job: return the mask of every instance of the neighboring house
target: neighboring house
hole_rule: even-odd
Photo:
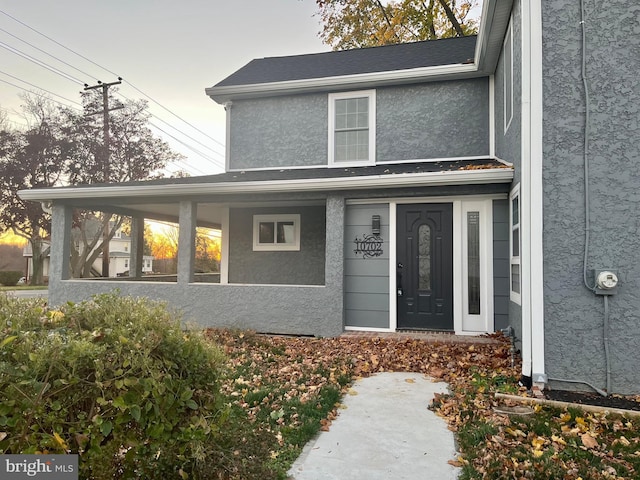
[[[118,229],[109,243],[109,277],[119,277],[128,274],[130,264],[131,238]],[[23,255],[27,260],[27,269],[26,276],[28,280],[31,276],[31,272],[33,272],[32,253],[31,245],[28,242],[23,249]],[[152,273],[153,260],[153,256],[143,254],[142,273]],[[94,262],[92,270],[97,277],[101,276],[102,266],[102,253]],[[50,255],[44,258],[43,267],[43,275],[45,278],[49,277],[50,261]],[[45,240],[42,248],[47,248],[51,242]],[[81,248],[78,241],[75,248]]]
[[[522,354],[523,377],[542,385],[564,379],[583,389],[587,383],[616,393],[640,393],[640,379],[635,370],[640,361],[640,240],[637,216],[640,181],[638,173],[640,37],[637,33],[640,5],[634,0],[603,4],[592,0],[485,0],[479,36],[347,51],[255,60],[206,91],[228,111],[226,172],[220,175],[119,184],[22,191],[22,198],[53,202],[53,248],[50,295],[53,304],[112,289],[112,283],[70,280],[66,261],[72,207],[100,208],[132,216],[134,243],[130,263],[140,266],[143,218],[177,221],[180,226],[177,281],[173,284],[122,282],[120,292],[167,300],[204,325],[233,326],[266,332],[333,336],[347,330],[437,330],[476,335],[512,327]],[[221,283],[198,283],[193,270],[195,225],[222,229]],[[612,270],[620,281],[615,289],[595,288],[594,270]],[[603,287],[615,277],[605,275]]]

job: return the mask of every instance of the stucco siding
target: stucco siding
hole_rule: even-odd
[[[325,206],[309,206],[307,207],[242,208],[230,208],[229,259],[229,283],[252,284],[324,285],[325,281]],[[253,251],[253,215],[290,214],[300,214],[300,251]]]
[[[513,114],[511,119],[508,123],[505,118],[505,53],[503,48],[499,59],[494,77],[495,87],[495,116],[494,120],[496,157],[514,164],[515,169],[514,176],[514,184],[520,183],[521,149],[521,135],[522,121],[521,117],[522,89],[522,48],[521,15],[520,1],[516,0],[512,11],[511,29],[513,41],[513,66],[512,81],[513,103]]]
[[[487,78],[474,79],[380,88],[376,90],[376,162],[480,156],[489,155],[489,90]],[[236,101],[230,107],[230,154],[229,169],[234,170],[265,168],[322,166],[328,164],[328,93],[320,93]]]
[[[489,154],[489,91],[487,78],[441,82],[409,86],[382,88],[377,90],[377,123],[376,132],[377,162],[400,160],[429,159],[454,157],[480,156]]]
[[[328,122],[327,94],[310,94],[237,101],[231,107],[230,144],[230,169],[234,170],[256,168],[266,168],[312,166],[326,165],[328,156],[327,134]]]
[[[633,0],[606,3],[585,0],[587,42],[586,55],[590,121],[587,129],[589,177],[590,239],[587,268],[610,268],[618,270],[620,282],[617,294],[610,299],[611,391],[619,393],[640,393],[640,378],[636,373],[640,361],[640,224],[637,213],[640,205],[640,175],[638,171],[640,127],[640,32],[637,19],[640,15],[640,4]],[[583,255],[585,244],[585,192],[583,175],[586,101],[581,76],[581,33],[579,1],[543,0],[544,147],[544,248],[545,340],[546,368],[549,376],[587,381],[604,388],[606,376],[603,330],[604,307],[602,297],[594,295],[583,284]]]
[[[350,327],[389,328],[389,208],[386,203],[376,205],[351,205],[347,206],[345,217],[344,253],[345,271],[345,326]],[[362,253],[356,253],[354,239],[362,239],[364,235],[371,235],[372,215],[380,215],[381,221],[382,255],[375,257],[365,258]]]
[[[520,183],[521,176],[522,122],[522,54],[521,5],[519,0],[515,0],[511,17],[511,33],[513,41],[513,67],[512,71],[513,115],[510,122],[505,122],[505,58],[504,45],[494,75],[494,99],[495,103],[494,114],[495,152],[497,157],[514,165],[514,178],[512,187]],[[508,324],[512,326],[515,332],[518,348],[521,346],[522,328],[521,323],[522,313],[521,305],[512,301],[507,297]],[[507,239],[506,248],[506,262],[500,260],[498,265],[494,264],[494,276],[503,280],[506,268],[506,279],[510,282],[509,263],[509,239]],[[505,300],[501,299],[496,303],[496,308],[501,307]],[[496,317],[496,328],[498,328],[498,317]],[[500,321],[504,320],[503,316]]]

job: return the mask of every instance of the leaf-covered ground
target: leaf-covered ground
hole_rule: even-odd
[[[494,392],[518,393],[519,368],[512,368],[508,342],[497,337],[486,343],[456,343],[405,338],[383,338],[350,336],[330,339],[261,336],[253,333],[212,330],[208,333],[211,339],[222,345],[230,360],[229,378],[224,386],[238,418],[245,419],[246,430],[239,429],[230,455],[237,459],[224,478],[286,478],[286,472],[305,444],[320,429],[328,429],[340,410],[339,400],[353,379],[384,371],[419,372],[448,383],[451,394],[438,396],[431,407],[448,422],[450,429],[456,432],[460,456],[451,462],[461,467],[460,479],[635,479],[640,478],[640,420],[538,406],[532,415],[509,417],[493,410],[505,402],[494,399]]]

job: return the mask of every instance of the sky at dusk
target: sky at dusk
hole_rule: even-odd
[[[322,52],[331,49],[318,38],[320,27],[314,0],[116,0],[105,1],[85,0],[0,0],[0,108],[18,129],[26,123],[18,114],[21,101],[18,95],[26,91],[39,91],[67,105],[78,107],[83,84],[95,85],[98,80],[107,83],[123,78],[119,91],[128,99],[149,99],[152,127],[176,150],[188,157],[182,165],[169,165],[169,172],[181,168],[193,175],[219,173],[224,169],[225,110],[207,97],[204,91],[255,58]],[[73,78],[67,78],[35,63],[41,62]]]

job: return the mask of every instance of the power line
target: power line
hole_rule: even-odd
[[[219,167],[224,166],[219,161],[211,158],[201,152],[195,148],[187,144],[181,140],[177,138],[151,122],[148,124],[171,138],[184,146],[211,163],[215,166]]]
[[[83,107],[80,103],[62,96],[31,83],[13,75],[6,72],[0,70],[0,73],[19,81],[24,83],[30,86],[40,90],[48,93],[48,94],[56,96],[65,100],[71,103]],[[26,91],[28,90],[12,84],[8,82],[4,82]],[[29,93],[34,93],[33,91]]]
[[[113,75],[118,77],[119,75],[107,68],[99,64],[79,53],[55,40],[16,18],[1,9],[0,13],[4,14],[18,23],[49,40],[57,45],[70,52]],[[147,94],[131,83],[127,81],[124,82],[134,89],[183,122],[206,137],[223,147],[225,147],[223,143],[205,133],[163,105],[158,102]]]
[[[213,141],[223,147],[225,146],[222,143],[210,136],[179,116],[167,108],[139,89],[129,82],[125,81],[126,85],[127,84],[146,97],[174,116],[188,125],[192,128]]]
[[[68,107],[70,106],[59,101],[40,93],[31,91],[24,88],[11,82],[1,79],[0,78],[0,82],[4,83],[32,94],[41,97],[46,98],[54,102],[64,106]],[[42,90],[48,93],[53,95],[60,96],[46,90]],[[60,97],[70,102],[78,104],[74,102],[63,97]],[[37,88],[39,87],[34,87]]]
[[[37,59],[5,43],[0,41],[0,47],[4,48],[9,51],[26,59],[68,80],[73,81],[81,85],[85,84],[81,80],[76,78],[71,75],[65,73],[47,64],[47,63]]]
[[[223,167],[224,157],[224,153],[218,151],[210,147],[189,135],[180,129],[172,125],[151,112],[149,112],[151,116],[156,118],[183,136],[207,149],[216,155],[220,155],[223,159],[214,159],[175,137],[164,130],[154,125],[155,128],[195,153],[205,160],[217,167]],[[117,76],[114,72],[70,48],[32,27],[6,12],[0,9],[1,13],[18,23],[55,44],[105,71]],[[224,144],[216,139],[207,134],[156,100],[128,81],[125,81],[126,84],[172,115],[176,118],[215,143],[224,148]],[[26,54],[13,47],[7,46],[5,48],[61,76],[66,79],[82,84],[85,84],[80,80]],[[3,29],[0,29],[13,37],[62,63],[86,76],[91,76],[82,70],[76,67],[16,36]],[[43,89],[51,94],[64,98],[58,95]],[[119,93],[125,100],[127,97]],[[0,42],[0,46],[7,45]]]
[[[78,72],[89,78],[93,76],[85,72],[72,65],[61,59],[32,44],[21,38],[2,28],[0,28],[0,31],[4,32],[14,38],[24,43],[46,55],[69,67]]]
[[[221,161],[225,161],[224,160],[224,154],[218,151],[213,149],[205,144],[194,138],[189,135],[183,131],[172,125],[165,120],[150,112],[150,115],[158,120],[176,131],[192,141],[211,151],[213,153],[219,155],[223,158]],[[127,101],[133,101],[123,94],[119,92],[116,93]],[[165,132],[158,127],[155,127],[159,130],[163,131],[164,134]],[[125,79],[123,83],[128,83]]]

